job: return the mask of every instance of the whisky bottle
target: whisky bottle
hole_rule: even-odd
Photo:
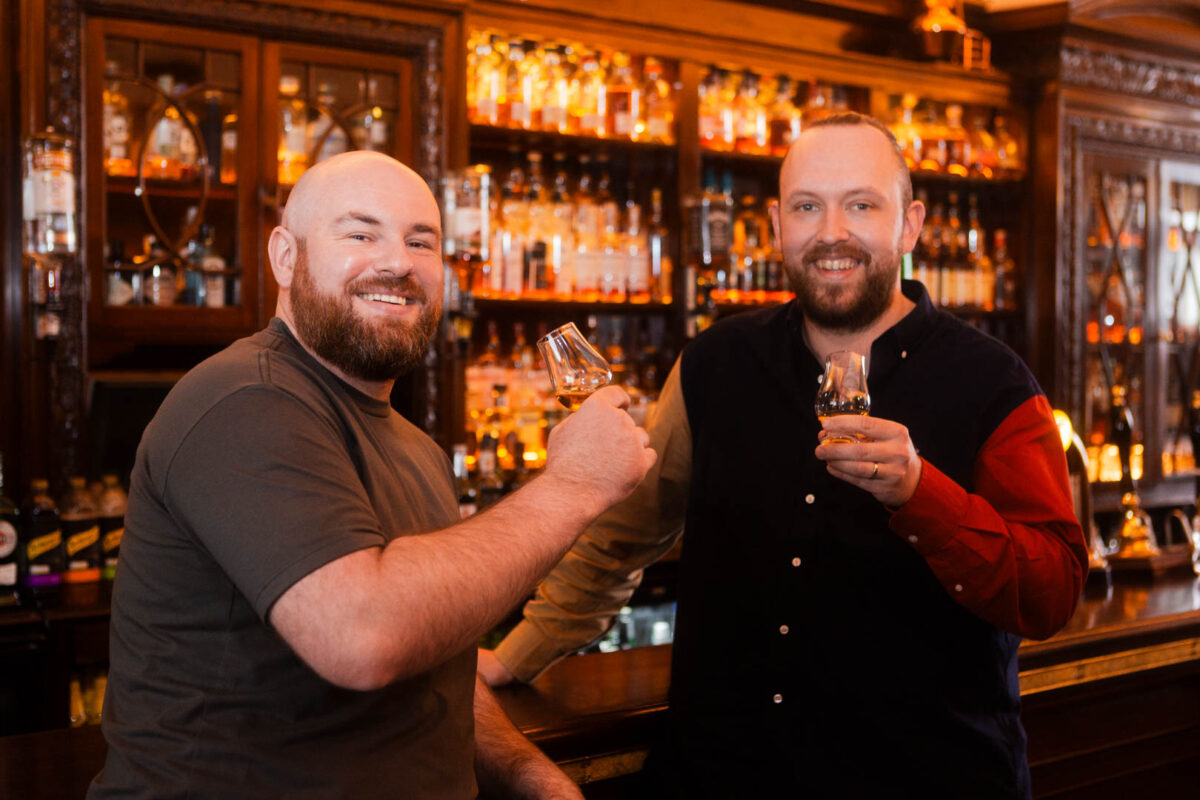
[[[666,144],[674,144],[674,103],[672,90],[670,85],[663,75],[663,66],[659,60],[648,56],[644,61],[643,70],[645,79],[642,89],[643,120],[635,132],[635,139]]]
[[[69,479],[68,491],[61,504],[60,518],[64,543],[66,561],[62,579],[64,583],[81,583],[98,581],[100,577],[101,553],[99,522],[96,509],[83,477],[74,476]]]
[[[700,144],[704,147],[711,149],[720,149],[719,142],[720,121],[719,106],[719,70],[715,67],[711,67],[705,78],[698,87],[699,123]]]
[[[144,158],[144,169],[146,177],[175,180],[179,180],[181,176],[180,149],[183,125],[179,112],[176,107],[169,102],[175,94],[175,82],[172,74],[160,74],[157,79],[157,86],[164,99],[155,106],[152,115],[158,114],[150,138]]]
[[[733,104],[734,151],[752,154],[764,154],[768,153],[767,140],[767,115],[759,91],[759,76],[751,71],[747,70],[742,74],[741,83]]]
[[[648,243],[652,296],[653,301],[669,304],[672,300],[673,288],[673,260],[669,232],[663,221],[662,189],[654,188],[651,194],[651,216],[648,234]]]
[[[560,45],[546,48],[544,52],[544,65],[541,92],[541,126],[543,130],[561,133],[569,133],[568,126],[571,84],[567,72],[567,63],[566,48]]]
[[[452,464],[455,481],[460,518],[465,519],[476,513],[478,509],[477,500],[477,490],[470,478],[467,462],[468,448],[466,444],[454,444],[452,450]]]
[[[1003,229],[997,229],[994,233],[994,243],[992,253],[992,261],[995,273],[995,308],[1002,310],[1015,310],[1017,306],[1017,280],[1015,263],[1009,255],[1007,247],[1007,232]]]
[[[283,75],[279,83],[278,117],[280,126],[277,154],[279,184],[293,186],[308,166],[307,139],[307,112],[304,102],[297,96],[300,89],[300,79],[293,75]]]
[[[802,126],[802,112],[794,103],[794,88],[790,78],[782,74],[777,77],[775,97],[770,110],[768,146],[771,155],[778,157],[785,156],[790,145],[800,134]]]
[[[910,93],[906,93],[901,96],[899,120],[891,126],[903,153],[906,164],[909,170],[915,170],[919,164],[923,147],[922,135],[920,126],[915,123],[913,117],[914,111],[919,101],[917,95]]]
[[[968,134],[962,124],[962,118],[963,110],[961,105],[953,103],[946,106],[946,122],[944,130],[944,134],[946,145],[946,159],[945,170],[947,174],[962,177],[967,177],[970,171],[971,156]]]
[[[136,174],[133,158],[130,151],[131,123],[128,98],[121,90],[117,74],[118,66],[116,62],[111,61],[106,64],[105,71],[106,83],[103,93],[103,140],[105,173],[114,176],[132,176]]]
[[[612,54],[611,67],[607,89],[608,130],[613,137],[636,139],[637,125],[643,116],[641,87],[635,82],[629,54],[621,51],[617,51]]]
[[[497,454],[499,447],[498,439],[489,434],[484,436],[480,442],[477,464],[476,499],[477,511],[482,511],[502,499],[505,493],[504,483],[498,472],[498,461]]]

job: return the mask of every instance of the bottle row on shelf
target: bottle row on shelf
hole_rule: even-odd
[[[647,215],[635,188],[628,184],[620,198],[610,176],[607,153],[580,155],[578,177],[571,178],[563,153],[553,154],[552,178],[546,179],[541,152],[529,152],[523,161],[513,158],[503,182],[495,187],[490,166],[478,165],[450,175],[443,184],[444,243],[446,256],[456,266],[459,286],[478,297],[562,299],[589,301],[671,302],[672,244],[664,222],[663,191],[655,186],[648,191],[649,211]]]
[[[675,91],[666,74],[663,62],[653,57],[636,57],[624,51],[588,48],[580,44],[504,36],[493,31],[475,32],[468,43],[467,105],[469,121],[478,124],[665,144],[674,143]]]
[[[141,253],[128,258],[124,241],[114,237],[108,241],[105,264],[104,305],[109,306],[146,306],[169,307],[186,306],[216,308],[240,305],[240,270],[229,267],[216,246],[214,228],[208,222],[198,225],[180,255],[176,257],[151,233],[143,237]]]
[[[1018,308],[1019,296],[1016,264],[1009,251],[1006,230],[998,228],[992,232],[990,253],[988,233],[981,224],[977,197],[973,192],[967,195],[965,222],[959,192],[949,190],[944,199],[938,195],[931,201],[926,189],[918,189],[917,197],[928,208],[926,220],[912,254],[912,277],[925,285],[934,302],[944,308],[1011,311]]]
[[[120,73],[115,62],[109,65],[103,97],[103,139],[105,172],[112,177],[136,177],[140,159],[144,178],[187,182],[199,178],[205,164],[209,180],[229,185],[237,182],[238,115],[236,91],[183,86],[169,73],[158,74],[153,83]],[[390,150],[394,113],[375,102],[376,86],[370,80],[350,98],[343,97],[331,82],[318,83],[311,98],[301,92],[302,80],[295,74],[283,74],[278,87],[277,114],[279,137],[277,152],[279,183],[292,186],[309,165],[350,149]]]
[[[897,139],[910,170],[966,178],[1017,180],[1025,174],[1025,159],[1021,144],[1010,128],[1005,114],[983,106],[971,106],[964,127],[964,105],[957,103],[940,103],[927,100],[923,101],[914,94],[906,92],[892,108],[890,127]]]
[[[19,508],[4,493],[3,479],[0,473],[0,605],[16,604],[19,598],[18,588],[23,586],[35,589],[56,586],[62,583],[86,583],[113,578],[124,528],[126,495],[115,475],[104,475],[103,480],[89,487],[83,477],[71,477],[67,490],[57,502],[51,495],[48,481],[40,478],[31,481],[29,494]]]

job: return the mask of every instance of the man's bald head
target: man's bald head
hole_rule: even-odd
[[[409,190],[428,194],[431,202],[434,198],[420,175],[391,156],[373,151],[358,150],[339,154],[319,162],[304,172],[291,191],[284,209],[280,224],[302,240],[307,235],[317,218],[315,212],[324,202],[330,192],[353,186],[372,177],[378,179],[386,171]]]
[[[911,205],[913,198],[911,176],[904,158],[903,151],[894,133],[885,125],[874,117],[854,112],[847,111],[822,118],[805,126],[804,132],[839,126],[863,126],[875,129],[887,141],[889,148],[894,154],[897,171],[897,182],[900,192],[900,207],[906,209]],[[787,154],[789,158],[797,148],[794,141]],[[786,170],[781,169],[781,180]],[[783,189],[781,184],[780,191],[782,197]],[[797,142],[805,135],[802,133]]]

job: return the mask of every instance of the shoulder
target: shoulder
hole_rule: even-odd
[[[780,340],[780,332],[786,329],[789,303],[740,313],[719,320],[696,337],[683,351],[683,362],[714,358],[726,353],[736,357],[759,346]]]

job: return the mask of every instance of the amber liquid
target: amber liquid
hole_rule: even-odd
[[[819,393],[815,405],[816,414],[822,423],[829,417],[848,414],[868,415],[870,410],[870,402],[869,395],[862,393],[855,393],[848,395],[838,393],[833,391]],[[831,436],[822,440],[819,444],[850,443],[856,443],[859,439],[845,436]]]
[[[592,391],[572,391],[556,392],[556,400],[563,406],[572,412],[577,410],[582,403],[589,397]]]

